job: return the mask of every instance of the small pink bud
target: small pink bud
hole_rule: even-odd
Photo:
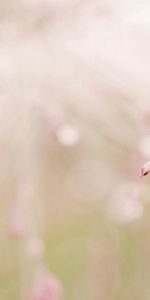
[[[25,230],[24,225],[23,225],[20,223],[16,221],[16,223],[12,224],[8,230],[8,234],[10,238],[16,239],[20,239],[24,237],[25,235]]]
[[[46,113],[46,116],[49,128],[52,134],[55,135],[57,131],[62,125],[64,122],[64,115],[63,111],[62,111],[59,109],[54,109],[54,108],[49,111],[48,110],[44,113]]]
[[[57,279],[53,276],[49,274],[46,274],[45,276],[41,278],[41,280],[37,282],[33,289],[32,294],[32,300],[59,300],[61,299],[62,289],[61,285]]]
[[[140,170],[140,177],[142,177],[148,175],[150,171],[150,161],[149,161],[147,162],[146,162],[142,168]]]

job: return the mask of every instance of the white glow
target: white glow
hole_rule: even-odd
[[[142,217],[144,209],[143,204],[139,197],[139,189],[138,185],[135,184],[137,183],[130,183],[123,185],[116,193],[112,198],[109,204],[108,212],[110,217],[111,217],[115,220],[121,223],[125,223],[132,222]]]
[[[80,139],[80,135],[77,129],[71,126],[72,125],[65,125],[61,126],[57,131],[56,135],[58,140],[60,143],[61,144],[65,146],[73,146],[79,143]]]

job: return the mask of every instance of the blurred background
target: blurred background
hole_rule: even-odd
[[[150,181],[149,177],[139,179],[139,169],[150,157],[150,0],[6,0],[0,2],[0,200],[0,300],[127,300],[150,300]]]

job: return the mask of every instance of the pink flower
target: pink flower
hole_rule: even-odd
[[[142,177],[148,175],[150,171],[150,161],[149,161],[147,162],[146,162],[142,168],[140,170],[140,177]]]
[[[36,283],[33,289],[32,294],[32,300],[59,300],[61,299],[62,289],[61,285],[57,279],[52,275],[50,274],[46,274],[41,278]]]

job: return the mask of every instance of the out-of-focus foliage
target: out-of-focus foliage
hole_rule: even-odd
[[[150,248],[149,178],[139,179],[139,167],[150,158],[150,46],[150,1],[127,0],[8,0],[0,2],[0,198],[0,300],[39,300],[41,292],[44,300],[60,300],[62,293],[64,300],[149,300],[150,290],[149,280],[150,274],[149,252]],[[43,296],[46,290],[54,295]]]

